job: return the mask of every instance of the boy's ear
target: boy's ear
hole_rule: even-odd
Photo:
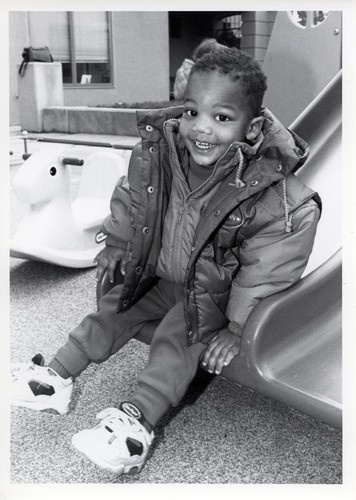
[[[263,125],[264,119],[263,117],[256,117],[251,120],[249,124],[248,129],[246,136],[246,140],[253,141],[258,136],[261,131]]]

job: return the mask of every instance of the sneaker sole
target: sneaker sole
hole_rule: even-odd
[[[64,406],[58,405],[48,405],[48,402],[39,403],[39,402],[14,401],[13,401],[12,400],[11,405],[14,406],[28,408],[36,411],[45,412],[62,415],[68,414],[69,410],[69,404]]]
[[[71,439],[72,444],[78,451],[84,455],[95,464],[99,467],[114,473],[118,475],[127,474],[134,475],[140,473],[145,464],[146,459],[141,464],[124,465],[114,466],[105,461],[100,459],[89,451],[84,448],[75,435]]]

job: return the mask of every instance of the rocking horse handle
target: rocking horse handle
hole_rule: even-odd
[[[71,165],[82,166],[84,165],[84,161],[83,159],[68,157],[61,157],[60,160],[61,163],[65,165]]]
[[[84,165],[84,161],[83,159],[68,157],[61,157],[60,160],[61,163],[67,165],[83,166]],[[27,160],[31,155],[31,153],[24,153],[22,156],[23,160]]]

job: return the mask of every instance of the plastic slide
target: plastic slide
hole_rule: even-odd
[[[301,281],[287,290],[263,300],[250,315],[243,333],[240,357],[223,371],[222,376],[283,402],[335,427],[342,427],[342,350],[341,317],[342,309],[341,218],[342,214],[341,163],[341,109],[342,81],[340,72],[290,127],[310,144],[311,156],[298,174],[303,181],[319,192],[323,202],[323,209],[315,243],[309,263]]]
[[[341,71],[290,127],[310,144],[311,156],[298,174],[302,180],[320,193],[323,203],[323,211],[311,257],[303,277],[298,283],[287,290],[264,299],[251,314],[244,328],[240,353],[222,373],[222,377],[271,397],[314,417],[336,427],[341,427],[342,419],[341,404],[341,239],[341,94]],[[152,339],[155,324],[143,330],[136,338],[147,343]],[[97,288],[97,300],[112,287],[105,276]],[[116,283],[123,279],[118,273]]]

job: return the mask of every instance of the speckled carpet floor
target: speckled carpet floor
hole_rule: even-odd
[[[199,397],[191,389],[178,409],[171,410],[160,423],[149,460],[140,475],[117,477],[94,466],[71,446],[71,436],[83,428],[94,425],[96,413],[128,397],[135,386],[136,377],[146,362],[148,347],[134,339],[120,352],[101,365],[91,365],[76,381],[72,411],[67,416],[59,416],[18,408],[12,409],[11,424],[11,482],[16,483],[162,483],[339,484],[342,480],[342,445],[341,432],[272,400],[220,378],[215,378]],[[13,259],[11,265],[11,361],[27,361],[39,351],[49,360],[66,339],[70,329],[95,307],[95,271],[67,269],[47,264]]]

